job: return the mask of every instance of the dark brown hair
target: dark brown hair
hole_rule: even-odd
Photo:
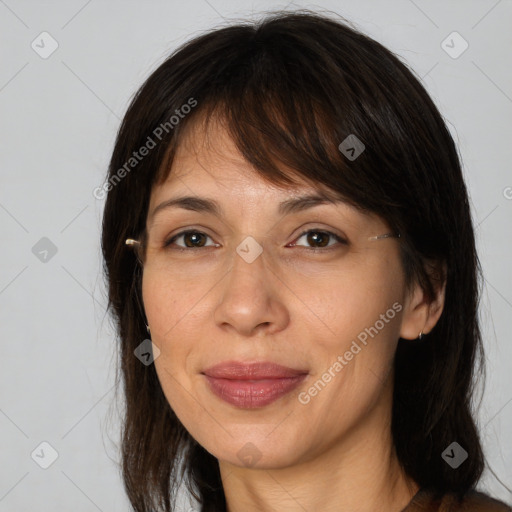
[[[221,118],[242,155],[269,182],[285,185],[292,183],[292,173],[283,173],[284,166],[311,182],[323,184],[342,195],[352,205],[378,214],[402,235],[400,243],[404,271],[408,284],[417,280],[432,299],[436,287],[446,278],[445,308],[435,328],[419,342],[400,340],[396,355],[392,431],[398,458],[407,474],[423,488],[439,493],[451,491],[461,495],[476,485],[483,468],[483,455],[472,412],[473,380],[483,352],[477,314],[480,280],[471,214],[456,146],[436,106],[416,77],[394,54],[344,21],[303,10],[271,13],[257,23],[243,22],[211,31],[181,46],[152,73],[134,97],[120,127],[109,168],[107,195],[103,220],[102,245],[110,306],[120,338],[120,364],[126,401],[122,434],[122,470],[127,494],[136,512],[173,511],[173,496],[182,478],[202,504],[202,511],[225,511],[225,501],[217,460],[190,436],[165,399],[153,364],[145,367],[134,355],[135,348],[147,337],[140,290],[141,270],[136,255],[125,246],[125,238],[143,237],[152,186],[168,176],[174,154],[186,126],[195,119]],[[467,460],[454,471],[440,455],[455,440],[470,454]],[[364,143],[365,151],[352,162],[337,147],[351,133]],[[156,145],[132,167],[126,166],[135,151],[148,143],[148,136]],[[447,275],[433,274],[428,262],[445,262]]]

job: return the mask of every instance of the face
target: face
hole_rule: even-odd
[[[303,181],[292,187],[278,187],[263,180],[239,154],[226,132],[219,127],[209,132],[207,140],[200,129],[191,130],[179,147],[167,181],[153,188],[147,217],[148,246],[143,275],[143,300],[153,342],[161,351],[154,364],[167,401],[193,438],[214,456],[228,464],[274,468],[298,464],[347,441],[350,434],[370,421],[389,421],[391,368],[404,313],[405,286],[396,237],[371,238],[391,231],[382,219],[362,212],[344,203],[289,202],[301,196],[318,194],[327,190]],[[162,206],[168,201],[185,195],[217,202],[218,212],[207,209],[198,201]]]

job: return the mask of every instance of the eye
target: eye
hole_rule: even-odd
[[[347,240],[329,231],[315,229],[311,229],[304,232],[297,238],[295,242],[292,242],[291,246],[297,246],[297,241],[304,237],[306,238],[306,242],[309,244],[318,245],[315,247],[310,247],[308,248],[314,251],[317,250],[321,250],[326,247],[330,250],[334,244],[329,244],[330,241],[329,238],[334,240],[341,244],[346,245],[348,244]]]
[[[204,233],[199,231],[193,230],[186,230],[188,231],[183,231],[175,235],[165,242],[164,246],[165,248],[169,247],[182,237],[185,245],[179,245],[175,248],[179,250],[198,249],[205,247],[209,247],[212,246],[219,247],[219,244],[213,244],[209,246],[204,244],[205,240],[210,237]]]
[[[202,232],[195,230],[187,230],[179,233],[164,242],[164,248],[171,248],[172,245],[176,245],[172,249],[183,251],[194,249],[200,249],[208,247],[220,247],[220,244],[215,244],[205,245],[206,240],[212,237]],[[302,233],[295,241],[288,245],[293,247],[301,245],[297,243],[300,239],[305,237],[308,244],[314,244],[309,249],[313,251],[324,251],[333,249],[335,244],[329,242],[333,241],[343,245],[348,245],[347,240],[332,232],[324,230],[311,229]],[[175,243],[182,238],[184,245]]]

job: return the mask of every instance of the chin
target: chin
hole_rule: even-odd
[[[237,425],[237,431],[234,433],[233,423],[225,429],[230,432],[231,436],[222,430],[215,435],[210,431],[194,437],[205,449],[220,461],[240,467],[263,469],[278,469],[287,467],[297,464],[302,457],[305,439],[301,432],[293,433],[289,430],[283,430],[276,436],[275,424],[256,425],[252,424]]]

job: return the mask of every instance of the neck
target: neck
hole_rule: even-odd
[[[324,512],[372,512],[376,510],[388,512],[399,512],[406,507],[418,490],[418,485],[404,473],[398,462],[392,441],[389,400],[380,400],[374,409],[367,415],[362,424],[356,426],[333,445],[313,458],[293,466],[269,469],[242,468],[223,461],[219,462],[222,481],[226,498],[228,512],[290,512],[320,510]],[[383,414],[387,411],[387,416],[383,423]],[[392,392],[388,399],[392,400]]]

